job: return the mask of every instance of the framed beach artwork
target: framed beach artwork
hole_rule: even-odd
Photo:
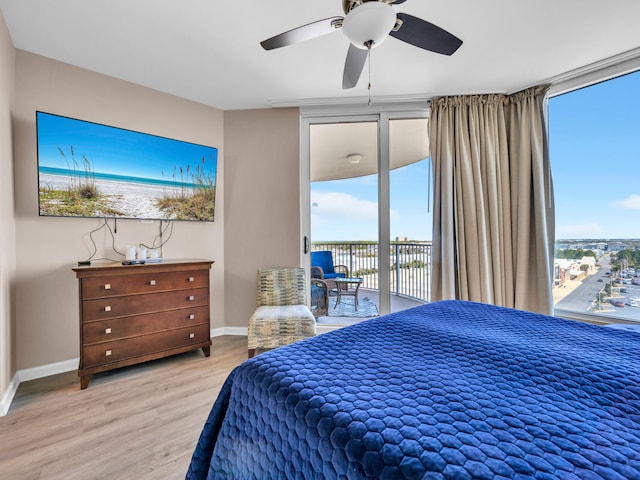
[[[155,220],[214,221],[218,148],[153,135],[38,111],[36,112],[39,209],[39,216],[121,218]]]

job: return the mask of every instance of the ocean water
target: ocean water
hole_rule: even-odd
[[[161,186],[177,188],[198,188],[202,186],[189,182],[183,182],[170,180],[120,175],[116,174],[102,173],[96,172],[88,175],[93,177],[96,180],[105,180],[130,183],[135,183],[156,186]],[[39,174],[54,175],[68,177],[73,177],[83,179],[87,177],[84,171],[52,167],[39,166]]]

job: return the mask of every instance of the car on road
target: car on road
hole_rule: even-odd
[[[625,306],[624,302],[623,302],[619,300],[610,300],[610,304],[616,307],[622,308]]]

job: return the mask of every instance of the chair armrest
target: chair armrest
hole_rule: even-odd
[[[322,268],[318,266],[312,266],[311,269],[311,276],[312,280],[313,278],[324,279],[324,272]]]
[[[344,265],[334,265],[334,270],[337,274],[338,272],[338,270],[342,270],[346,277],[350,277],[348,267]]]
[[[323,289],[324,293],[324,305],[327,310],[329,306],[329,288],[327,282],[321,279],[315,278],[311,278],[310,283],[311,281],[311,285],[314,285],[319,287]]]
[[[311,284],[314,285],[321,287],[325,289],[328,289],[328,285],[326,281],[322,279],[318,278],[311,278]]]

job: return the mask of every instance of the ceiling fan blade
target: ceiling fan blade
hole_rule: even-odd
[[[343,78],[343,89],[349,89],[355,87],[358,82],[366,61],[369,51],[355,47],[353,44],[350,44],[345,63]]]
[[[337,16],[317,21],[291,30],[280,34],[263,41],[259,44],[266,50],[270,50],[298,43],[325,35],[331,33],[337,29],[341,28],[343,17]]]
[[[417,17],[404,13],[397,13],[397,18],[401,20],[402,24],[398,30],[390,32],[390,36],[394,37],[405,42],[423,49],[446,55],[451,55],[464,43],[458,37],[437,26]]]

